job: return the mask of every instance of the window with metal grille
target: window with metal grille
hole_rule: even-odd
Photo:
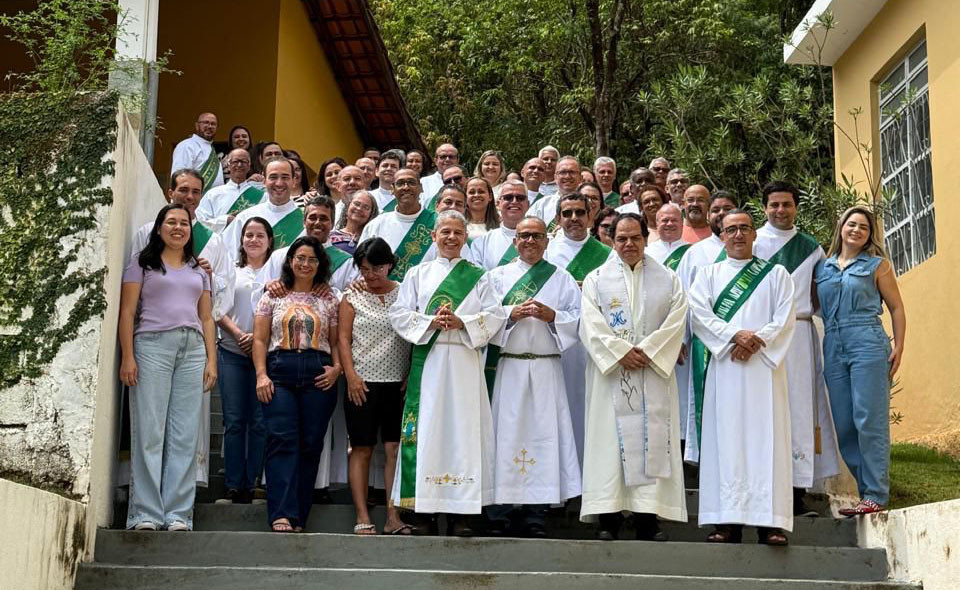
[[[880,151],[882,160],[882,184],[894,194],[884,215],[885,242],[888,253],[898,274],[903,273],[936,253],[934,205],[931,160],[930,126],[927,57],[927,48],[924,40],[886,76],[879,86],[880,118]]]

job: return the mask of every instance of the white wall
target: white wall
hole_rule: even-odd
[[[960,584],[960,499],[876,513],[859,519],[858,534],[860,546],[886,549],[891,579],[922,583],[924,590],[955,590]]]

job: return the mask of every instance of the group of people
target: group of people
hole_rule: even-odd
[[[884,510],[889,492],[889,386],[903,352],[906,316],[877,222],[869,207],[854,207],[842,214],[828,252],[794,226],[801,195],[791,184],[774,180],[761,192],[766,222],[759,228],[730,191],[711,191],[659,156],[617,187],[616,162],[601,156],[589,167],[547,145],[514,174],[496,151],[483,152],[470,177],[454,145],[440,145],[434,155],[437,171],[425,176],[423,152],[367,150],[352,166],[338,157],[323,163],[312,188],[300,156],[272,142],[255,145],[243,126],[233,128],[222,161],[213,147],[217,118],[208,112],[198,117],[195,135],[176,146],[168,205],[137,233],[124,276],[120,318],[121,380],[131,387],[132,464],[128,528],[191,530],[195,480],[205,482],[209,419],[208,391],[218,382],[223,403],[225,476],[230,501],[246,502],[264,484],[270,528],[281,533],[305,528],[314,494],[346,467],[357,514],[355,534],[377,534],[367,506],[368,483],[380,479],[388,491],[386,535],[430,532],[445,512],[450,534],[471,536],[482,513],[486,533],[545,537],[547,509],[580,496],[580,519],[597,523],[599,539],[617,539],[625,516],[631,516],[639,539],[665,540],[659,520],[687,521],[683,462],[699,465],[699,525],[712,527],[710,542],[741,542],[743,525],[756,526],[760,543],[785,546],[795,515],[810,514],[803,495],[816,481],[839,473],[841,456],[858,483],[861,502],[841,512],[851,516]],[[881,325],[884,304],[892,315],[892,343]],[[823,317],[822,340],[812,315]]]

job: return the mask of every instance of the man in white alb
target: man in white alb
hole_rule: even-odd
[[[212,143],[218,128],[218,121],[216,115],[208,112],[200,114],[195,124],[195,133],[177,144],[173,152],[171,170],[190,169],[196,170],[200,175],[202,180],[204,193],[216,186],[223,184],[223,172],[222,165]]]
[[[705,347],[706,374],[694,372],[693,380],[703,379],[702,420],[698,422],[700,447],[699,493],[699,524],[717,527],[707,538],[708,542],[741,543],[743,525],[757,526],[759,542],[774,545],[787,545],[786,533],[793,528],[791,430],[785,359],[791,345],[795,321],[794,285],[785,268],[753,256],[753,245],[756,233],[750,214],[735,208],[722,217],[726,259],[700,269],[688,293],[693,333]]]
[[[377,203],[379,211],[383,212],[393,210],[396,205],[393,193],[393,184],[396,172],[405,166],[405,155],[403,151],[394,149],[384,152],[379,161],[377,171],[377,175],[379,182],[378,188],[370,191]]]
[[[539,199],[530,209],[530,214],[540,217],[548,226],[548,235],[553,235],[558,223],[557,216],[557,205],[561,197],[575,193],[577,186],[581,183],[580,164],[574,156],[565,156],[556,163],[555,170],[556,183],[554,192],[548,195],[544,192],[544,197]]]
[[[262,184],[248,181],[251,164],[250,156],[247,150],[238,148],[231,151],[227,156],[229,176],[227,182],[206,192],[196,210],[197,219],[219,234],[233,221],[237,214],[248,208],[261,203],[265,198],[265,191]]]
[[[839,454],[830,403],[822,371],[822,348],[820,338],[811,319],[813,313],[811,291],[815,265],[826,256],[815,238],[796,229],[795,224],[799,203],[799,190],[789,183],[774,181],[763,187],[762,196],[767,222],[758,230],[753,252],[759,258],[784,266],[794,280],[797,326],[785,361],[788,383],[792,441],[794,503],[794,515],[817,516],[816,512],[806,507],[803,499],[807,488],[813,487],[814,482],[840,473]]]
[[[528,202],[531,207],[534,204],[543,196],[539,189],[544,179],[545,173],[545,164],[539,157],[535,157],[526,162],[521,171],[522,178],[527,191]]]
[[[616,254],[587,276],[584,282],[580,334],[590,358],[587,368],[586,440],[581,520],[599,519],[598,537],[605,540],[617,539],[623,512],[633,512],[639,540],[666,541],[666,535],[659,529],[658,518],[686,522],[687,516],[682,461],[680,450],[680,420],[674,369],[683,341],[688,308],[678,277],[644,252],[647,230],[642,216],[630,213],[616,217],[610,232]]]
[[[441,145],[436,149],[434,158],[436,166],[435,172],[420,179],[422,187],[421,196],[421,200],[425,203],[430,202],[437,194],[440,188],[444,185],[442,176],[444,171],[449,167],[459,163],[459,153],[456,147],[450,143],[446,143]]]
[[[555,173],[560,157],[559,151],[551,145],[547,145],[539,150],[538,157],[544,164],[544,177],[540,187],[540,193],[544,196],[550,196],[556,194],[559,188],[555,177]]]
[[[500,198],[497,203],[501,223],[499,227],[486,233],[471,244],[472,259],[480,266],[487,270],[510,263],[517,258],[517,249],[515,243],[516,229],[517,225],[527,213],[529,206],[527,192],[523,183],[516,180],[507,180],[501,186]]]

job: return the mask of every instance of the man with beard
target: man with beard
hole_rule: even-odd
[[[689,176],[685,170],[678,168],[674,168],[668,173],[666,181],[666,188],[673,203],[681,207],[683,206],[683,197],[685,192],[690,185]]]
[[[195,133],[177,144],[173,152],[171,170],[191,169],[198,171],[202,179],[204,193],[216,186],[223,184],[223,172],[222,165],[212,143],[218,128],[218,119],[214,113],[205,112],[200,114],[195,124]]]
[[[714,234],[707,217],[707,211],[710,201],[710,193],[706,186],[700,185],[691,185],[684,193],[682,206],[685,212],[684,224],[682,238],[687,242],[694,243],[707,238]]]

